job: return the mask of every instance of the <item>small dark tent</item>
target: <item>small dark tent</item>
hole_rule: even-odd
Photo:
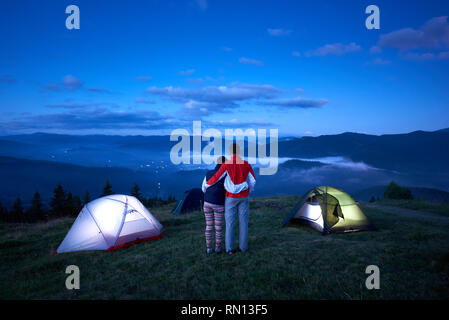
[[[185,191],[184,198],[178,201],[172,211],[172,213],[176,215],[183,214],[194,211],[201,211],[204,200],[204,194],[200,188],[195,188],[190,190]]]
[[[290,222],[298,222],[302,224],[308,225],[325,234],[341,232],[350,232],[368,230],[375,230],[375,229],[353,198],[341,190],[330,186],[321,186],[313,189],[307,192],[296,205],[287,217],[283,220],[283,226]]]

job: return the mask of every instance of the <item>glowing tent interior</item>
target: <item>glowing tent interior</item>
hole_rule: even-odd
[[[369,230],[375,230],[375,228],[370,222],[359,206],[351,196],[339,189],[328,186],[321,186],[308,191],[295,206],[288,216],[283,220],[283,226],[290,222],[298,222],[302,224],[308,225],[325,234],[341,232],[349,232]]]
[[[94,250],[105,250],[110,251],[136,243],[149,240],[160,238],[161,234],[162,226],[142,204],[139,200],[134,197],[125,195],[111,195],[97,199],[86,204],[81,211],[64,239],[56,251],[58,253],[77,251]]]

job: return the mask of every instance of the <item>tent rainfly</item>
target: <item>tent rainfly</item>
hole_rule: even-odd
[[[183,214],[194,211],[201,211],[204,200],[204,194],[200,188],[193,188],[193,189],[185,191],[184,198],[178,201],[172,211],[173,214],[178,215]]]
[[[283,226],[290,222],[298,222],[302,224],[308,225],[325,234],[344,232],[349,232],[369,230],[375,230],[375,227],[371,224],[366,216],[352,197],[340,189],[328,186],[321,186],[308,191],[295,206],[288,216],[283,220]]]
[[[76,251],[97,250],[103,250],[110,251],[144,241],[160,238],[161,234],[162,226],[142,204],[139,200],[132,196],[122,195],[117,194],[100,198],[87,203],[80,212],[68,233],[58,248],[56,252],[60,253]]]

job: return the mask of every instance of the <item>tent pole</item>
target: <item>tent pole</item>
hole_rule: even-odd
[[[120,226],[114,242],[114,246],[116,246],[117,242],[123,227],[126,217],[126,216],[128,209],[128,197],[126,197],[126,200],[124,212]]]

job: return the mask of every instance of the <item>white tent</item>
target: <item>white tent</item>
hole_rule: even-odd
[[[109,251],[135,243],[153,239],[160,238],[162,226],[142,204],[139,200],[132,196],[122,195],[110,195],[92,201],[85,205],[81,211],[64,239],[56,251],[58,253],[89,250],[105,250]]]

